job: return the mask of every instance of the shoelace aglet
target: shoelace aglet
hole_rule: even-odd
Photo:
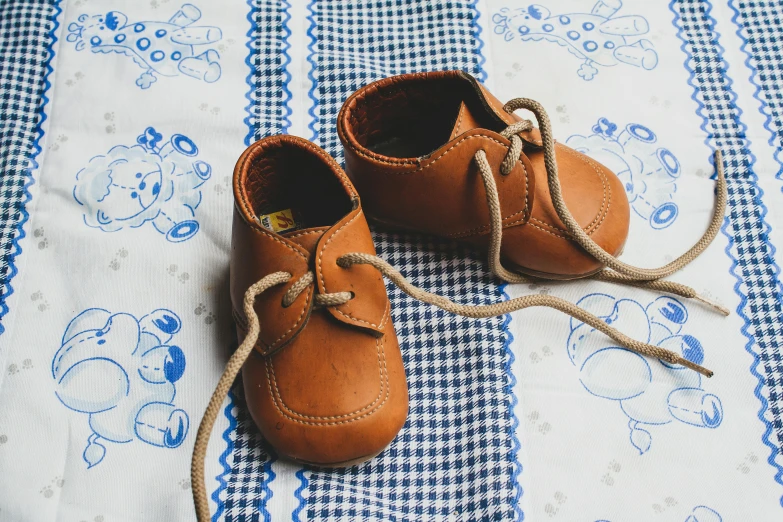
[[[687,359],[681,357],[675,363],[686,367],[697,372],[705,377],[710,378],[714,375],[714,372],[691,361]]]
[[[721,314],[725,316],[730,316],[730,310],[718,303],[700,295],[697,294],[692,298],[703,303],[709,306]]]

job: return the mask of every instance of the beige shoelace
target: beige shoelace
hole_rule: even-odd
[[[503,109],[510,114],[519,109],[526,109],[532,112],[538,120],[544,154],[544,159],[550,193],[557,214],[575,241],[591,255],[607,267],[591,277],[600,280],[630,285],[673,294],[703,302],[726,316],[730,311],[719,304],[698,295],[693,288],[679,283],[661,280],[687,265],[699,256],[714,239],[720,230],[726,210],[727,192],[721,151],[715,150],[715,160],[717,175],[717,198],[711,222],[700,240],[684,254],[661,268],[648,269],[636,267],[621,261],[604,250],[582,229],[568,209],[563,198],[560,184],[551,123],[544,107],[533,99],[517,98],[509,101]],[[490,232],[489,265],[493,274],[505,281],[512,283],[532,282],[536,280],[511,272],[503,267],[501,261],[502,221],[498,192],[491,167],[483,150],[478,150],[474,156],[484,184],[490,215]],[[500,134],[511,141],[508,152],[500,166],[501,175],[508,175],[520,157],[524,144],[519,134],[533,128],[532,122],[524,120],[510,125]]]
[[[686,359],[675,352],[653,345],[635,340],[618,331],[599,318],[563,299],[548,295],[529,295],[490,305],[471,306],[455,303],[442,296],[427,292],[412,285],[393,267],[378,257],[362,253],[352,253],[338,257],[337,264],[346,270],[355,264],[366,264],[374,267],[409,296],[452,313],[472,318],[487,318],[537,306],[544,306],[559,310],[605,334],[622,346],[641,355],[684,366],[709,377],[713,375],[711,371]],[[260,323],[254,309],[256,296],[277,285],[291,281],[292,275],[285,272],[276,272],[263,278],[246,290],[243,303],[244,314],[248,321],[248,334],[231,357],[213,392],[197,432],[191,463],[191,480],[194,503],[198,522],[211,521],[204,477],[204,464],[208,442],[223,401],[245,361],[250,355],[260,335]],[[282,298],[282,306],[290,306],[314,280],[313,272],[308,272],[297,280]],[[350,291],[328,294],[315,294],[314,307],[336,306],[347,302],[354,297]]]

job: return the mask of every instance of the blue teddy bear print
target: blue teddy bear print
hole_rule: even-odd
[[[635,214],[647,221],[653,229],[658,230],[668,227],[676,220],[679,212],[677,204],[672,200],[677,190],[677,180],[681,173],[680,163],[674,154],[668,149],[659,145],[657,135],[649,128],[637,123],[628,124],[623,130],[618,132],[618,125],[602,117],[592,129],[593,133],[587,136],[575,135],[568,138],[566,142],[571,147],[596,159],[618,175],[625,188],[627,197]]]
[[[56,395],[67,408],[88,415],[91,432],[82,456],[89,469],[101,462],[107,452],[104,442],[127,443],[137,439],[154,446],[173,448],[180,446],[188,433],[189,419],[187,413],[172,404],[176,394],[175,384],[183,375],[185,368],[185,357],[181,348],[169,343],[182,326],[179,317],[168,309],[158,309],[140,319],[126,313],[112,313],[104,309],[92,308],[84,311],[73,319],[67,327],[58,350],[52,359],[52,376],[55,382]]]
[[[156,75],[171,77],[183,74],[210,83],[216,82],[221,76],[218,51],[211,49],[202,50],[197,47],[213,43],[223,38],[220,28],[209,26],[191,27],[201,16],[201,11],[192,4],[185,4],[166,22],[150,21],[128,22],[128,16],[118,11],[110,11],[104,14],[90,16],[84,14],[68,26],[67,41],[74,43],[78,52],[88,46],[93,53],[118,53],[129,57],[144,71],[135,83],[142,89],[146,89],[157,80]]]
[[[665,425],[677,421],[697,427],[714,429],[721,425],[724,416],[721,400],[701,388],[701,375],[682,366],[649,359],[613,344],[612,340],[602,335],[591,335],[596,329],[571,318],[570,333],[567,344],[568,354],[573,364],[579,369],[581,382],[588,392],[598,397],[616,401],[629,420],[630,442],[642,455],[651,449],[652,438],[649,427]],[[688,318],[688,311],[682,303],[670,297],[661,297],[646,306],[630,299],[618,299],[610,295],[595,293],[583,297],[577,304],[623,332],[633,332],[637,339],[680,353],[690,361],[701,365],[705,356],[702,345],[698,339],[681,331]]]
[[[723,520],[722,516],[717,511],[705,506],[696,506],[685,520],[684,522],[722,522]],[[607,520],[599,520],[595,522],[610,522]]]
[[[609,67],[624,64],[651,70],[658,65],[658,56],[649,40],[638,37],[649,32],[649,24],[644,17],[635,15],[614,17],[623,5],[621,0],[600,0],[593,5],[592,11],[553,15],[545,6],[537,4],[519,8],[502,8],[493,16],[494,32],[508,42],[518,38],[523,41],[548,41],[567,48],[570,53],[583,61],[577,74],[585,80],[592,80],[598,72],[597,66]]]
[[[112,148],[107,154],[94,157],[89,161],[88,165],[77,173],[73,197],[84,209],[83,220],[89,226],[107,232],[114,232],[126,227],[137,228],[148,222],[170,242],[181,242],[191,238],[199,231],[199,224],[195,217],[195,212],[202,200],[201,185],[211,177],[211,166],[203,161],[195,159],[199,152],[195,143],[189,138],[177,133],[164,143],[163,136],[152,127],[148,127],[137,139],[137,144],[130,147],[119,145]]]

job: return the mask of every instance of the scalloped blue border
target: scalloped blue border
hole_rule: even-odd
[[[291,18],[290,12],[291,4],[286,0],[280,0],[282,17],[281,18],[281,26],[282,32],[280,53],[283,58],[281,65],[283,80],[281,85],[283,93],[281,101],[282,108],[281,121],[281,133],[287,133],[291,125],[290,117],[292,113],[289,103],[293,97],[289,87],[292,75],[287,71],[291,61],[289,51],[291,46],[288,40],[292,33],[288,26]],[[248,133],[244,141],[246,147],[252,144],[255,134],[255,130],[252,125],[252,118],[255,101],[252,96],[255,91],[255,68],[251,60],[254,55],[254,49],[252,43],[253,33],[255,29],[254,15],[259,11],[253,5],[253,0],[246,0],[250,9],[246,18],[250,25],[246,34],[247,40],[246,47],[249,51],[245,61],[249,71],[245,81],[249,88],[245,98],[249,101],[244,111],[248,114],[243,120],[248,129]]]
[[[772,450],[767,462],[776,469],[775,481],[783,486],[783,468],[775,460],[775,455],[781,450],[770,440],[773,429],[772,423],[763,418],[769,404],[761,393],[765,378],[755,370],[761,356],[753,350],[755,339],[749,331],[751,320],[743,311],[749,297],[742,291],[743,279],[736,271],[740,261],[732,253],[731,248],[735,243],[735,239],[728,228],[731,224],[726,217],[722,231],[729,241],[726,252],[733,263],[729,270],[736,280],[734,290],[741,299],[736,311],[744,322],[742,333],[748,340],[745,346],[746,351],[753,356],[754,361],[750,369],[759,382],[753,393],[762,404],[757,415],[766,428],[761,441]],[[725,89],[730,98],[730,105],[737,111],[736,122],[739,129],[743,131],[744,140],[747,144],[747,149],[750,167],[755,164],[756,159],[749,148],[751,143],[745,132],[748,128],[740,121],[743,113],[736,103],[738,97],[731,89],[733,82],[728,72],[728,63],[724,57],[725,50],[719,43],[720,35],[716,28],[717,22],[711,14],[712,6],[709,1],[705,1],[705,17],[710,23],[717,55],[724,66],[724,74],[726,81]],[[712,150],[711,135],[707,129],[710,119],[705,106],[698,97],[700,90],[694,82],[696,75],[690,65],[693,55],[688,49],[688,43],[682,34],[682,28],[677,24],[681,17],[674,7],[680,0],[671,0],[669,7],[674,16],[672,23],[677,30],[677,36],[682,42],[681,49],[686,56],[684,65],[689,74],[688,84],[694,89],[692,99],[698,106],[696,113],[703,119],[701,128],[707,135],[704,142]],[[758,176],[750,169],[751,177],[741,181],[755,183],[757,191],[755,202],[760,211],[760,219],[763,226],[772,267],[779,288],[779,279],[780,269],[774,261],[775,248],[768,238],[770,227],[766,221],[767,209],[762,200],[763,192],[757,183]],[[779,501],[783,507],[783,495]],[[733,204],[729,197],[729,205]],[[733,183],[730,178],[727,183]]]
[[[219,482],[219,486],[213,493],[211,497],[217,506],[217,510],[212,519],[213,522],[217,522],[220,518],[225,510],[225,504],[221,502],[219,497],[221,492],[227,488],[227,478],[231,472],[231,466],[227,463],[228,456],[232,454],[234,449],[234,441],[230,438],[230,434],[237,428],[237,418],[231,414],[236,403],[236,399],[232,391],[228,393],[229,402],[224,411],[225,416],[229,420],[229,424],[222,437],[226,444],[226,449],[220,456],[219,461],[223,466],[224,471],[216,477]]]
[[[304,509],[308,501],[302,496],[302,492],[309,487],[309,481],[305,475],[306,469],[301,469],[294,474],[300,481],[300,486],[295,490],[294,494],[299,503],[292,513],[292,522],[301,522],[299,515]]]
[[[280,50],[282,58],[281,66],[282,72],[282,95],[281,133],[287,133],[291,125],[292,110],[289,104],[293,97],[289,87],[291,76],[288,70],[291,60],[289,52],[291,46],[289,40],[292,33],[289,27],[291,4],[286,0],[280,0],[281,12],[282,45]],[[216,522],[225,510],[225,505],[220,502],[220,494],[227,489],[227,477],[231,475],[232,468],[228,462],[228,456],[233,453],[235,446],[234,442],[230,438],[230,434],[237,428],[237,418],[231,413],[236,403],[236,397],[231,391],[228,396],[230,401],[223,412],[230,423],[223,434],[223,439],[226,443],[226,447],[219,460],[223,467],[223,472],[216,477],[219,483],[211,497],[216,503],[218,507],[212,520]],[[244,143],[246,147],[252,144],[255,136],[255,129],[252,124],[253,109],[255,105],[253,94],[255,90],[255,68],[251,60],[254,55],[254,50],[252,42],[255,25],[255,16],[258,11],[253,5],[253,0],[247,0],[247,4],[250,8],[246,18],[249,24],[246,46],[249,52],[245,60],[249,72],[245,80],[249,88],[245,97],[249,104],[244,108],[247,115],[243,120],[248,130]],[[265,494],[259,501],[258,511],[266,521],[271,521],[271,515],[265,507],[274,494],[268,485],[277,477],[271,466],[278,458],[270,451],[268,461],[263,465],[262,477],[269,477],[262,485],[262,490]]]
[[[45,134],[42,126],[47,119],[45,109],[50,101],[46,94],[51,87],[49,78],[53,71],[52,62],[55,56],[54,45],[58,40],[56,34],[60,25],[58,20],[63,11],[60,7],[61,0],[55,0],[53,4],[54,9],[52,17],[53,25],[49,33],[49,42],[47,46],[48,59],[46,65],[46,71],[43,78],[44,83],[41,95],[41,102],[37,111],[38,122],[35,131],[37,135],[32,144],[32,152],[29,157],[29,165],[24,174],[27,179],[23,187],[23,198],[20,204],[21,218],[15,226],[15,233],[8,259],[8,273],[5,283],[5,288],[0,288],[0,336],[5,330],[1,320],[8,312],[7,300],[14,292],[11,282],[18,272],[15,262],[16,257],[22,253],[21,241],[26,237],[24,226],[30,217],[26,209],[27,204],[33,199],[29,191],[30,187],[36,182],[32,173],[41,167],[36,160],[42,151],[40,143]]]
[[[513,373],[513,365],[515,357],[511,348],[514,337],[510,330],[510,326],[512,319],[511,314],[505,314],[502,330],[507,340],[504,345],[504,350],[507,355],[507,362],[504,368],[508,376],[507,393],[509,397],[509,410],[511,421],[511,425],[509,429],[509,434],[512,442],[511,457],[513,465],[511,480],[513,484],[512,491],[514,491],[513,502],[514,511],[518,521],[524,520],[524,513],[520,504],[523,493],[523,489],[519,480],[523,467],[518,457],[521,444],[517,436],[517,430],[519,426],[519,421],[515,413],[515,407],[519,403],[514,391],[517,381]],[[499,292],[503,300],[508,301],[510,297],[505,290],[508,284],[504,284],[499,287]]]
[[[317,39],[314,33],[316,26],[314,8],[317,0],[310,0],[307,6],[308,14],[306,18],[309,23],[306,34],[310,38],[310,42],[307,47],[308,53],[307,60],[310,65],[310,69],[308,72],[308,77],[311,87],[308,92],[308,96],[312,102],[311,106],[308,110],[308,114],[311,118],[308,128],[311,130],[311,141],[318,143],[319,133],[316,126],[319,122],[319,115],[316,114],[316,109],[319,105],[319,101],[316,95],[316,91],[318,87],[318,82],[315,73],[318,66],[315,59],[316,53]]]
[[[744,63],[750,72],[749,81],[756,88],[753,97],[760,103],[761,107],[760,111],[765,117],[764,127],[770,134],[769,144],[775,148],[775,158],[781,166],[776,176],[777,179],[783,179],[783,150],[780,146],[776,146],[775,141],[778,136],[772,127],[773,121],[772,111],[766,101],[766,98],[761,95],[766,88],[757,82],[758,74],[758,69],[750,62],[754,56],[752,46],[743,33],[744,25],[738,22],[739,17],[745,17],[735,5],[735,0],[728,0],[728,6],[734,13],[731,20],[737,27],[736,33],[742,42],[741,51],[745,53],[747,57]]]

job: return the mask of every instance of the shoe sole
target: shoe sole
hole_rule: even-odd
[[[603,270],[603,266],[582,274],[561,274],[542,272],[522,267],[506,260],[505,264],[509,270],[525,276],[543,280],[548,280],[565,281],[576,280],[590,277]],[[365,210],[367,220],[372,224],[391,231],[399,231],[420,234],[427,234],[418,230],[392,223],[367,215]],[[445,238],[453,241],[460,242],[457,239]],[[622,253],[623,248],[616,256],[619,257]]]
[[[284,457],[288,460],[303,465],[319,469],[332,469],[352,467],[366,462],[371,460],[384,451],[389,446],[387,446],[374,454],[336,463],[316,463],[291,457]]]

